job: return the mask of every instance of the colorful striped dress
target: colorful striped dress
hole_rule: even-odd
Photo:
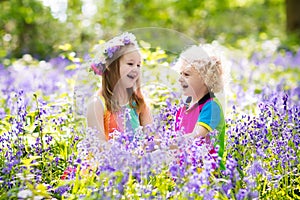
[[[130,138],[127,138],[131,141],[133,139],[134,135],[136,129],[140,127],[139,115],[138,114],[135,108],[130,107],[129,103],[121,107],[120,111],[119,111],[115,113],[110,112],[106,107],[105,100],[103,96],[99,95],[101,101],[103,106],[104,106],[104,129],[106,140],[108,140],[112,138],[111,132],[112,133],[115,131],[123,132],[126,131],[126,133],[132,133]]]

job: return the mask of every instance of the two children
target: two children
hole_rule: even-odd
[[[111,133],[117,130],[121,132],[129,129],[134,130],[140,126],[144,126],[152,123],[152,118],[148,107],[145,102],[140,89],[140,77],[141,57],[136,40],[134,35],[130,33],[125,33],[120,36],[116,37],[105,44],[104,48],[94,61],[91,66],[95,73],[102,76],[102,87],[89,103],[87,113],[88,126],[97,129],[100,133],[100,139],[103,143],[111,138]],[[223,158],[224,148],[225,122],[222,107],[216,98],[214,94],[223,90],[223,86],[222,75],[223,75],[222,66],[220,60],[216,57],[207,54],[204,46],[192,46],[181,54],[177,65],[180,69],[180,77],[179,81],[182,87],[183,94],[188,97],[185,105],[181,107],[176,115],[177,126],[175,130],[182,130],[187,137],[205,137],[207,142],[212,141],[211,131],[217,130],[218,134],[214,144],[218,153],[219,157]],[[129,118],[123,113],[129,113]],[[224,168],[222,162],[220,168]]]

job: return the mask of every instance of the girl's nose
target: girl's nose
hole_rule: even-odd
[[[140,71],[140,67],[139,67],[136,65],[133,69],[133,71],[138,72]]]
[[[141,66],[139,65],[135,65],[134,69],[139,70],[140,70]]]
[[[141,68],[137,65],[132,65],[134,66],[130,69],[133,71],[139,71],[140,69]]]

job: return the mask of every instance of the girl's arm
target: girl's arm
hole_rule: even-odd
[[[101,100],[95,96],[94,95],[90,101],[89,101],[87,109],[87,123],[88,127],[93,128],[99,131],[100,134],[99,137],[102,143],[106,141],[106,138],[104,132],[104,118],[103,120],[104,112],[104,107]]]
[[[139,115],[139,118],[141,126],[145,126],[151,124],[153,121],[152,115],[148,106],[146,104],[141,111]]]

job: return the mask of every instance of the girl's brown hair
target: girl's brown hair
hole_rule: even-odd
[[[111,112],[115,112],[119,110],[120,106],[118,102],[115,98],[113,92],[117,84],[121,77],[120,72],[120,60],[122,56],[126,54],[134,51],[138,51],[137,47],[132,44],[128,44],[130,45],[121,46],[119,50],[118,51],[114,53],[113,57],[106,60],[107,62],[106,68],[102,76],[102,96],[104,97],[107,110]],[[129,103],[130,107],[135,108],[136,108],[138,113],[140,113],[141,109],[145,106],[145,102],[140,88],[141,86],[140,80],[138,77],[135,88],[129,88],[128,87],[127,92],[129,99]]]

